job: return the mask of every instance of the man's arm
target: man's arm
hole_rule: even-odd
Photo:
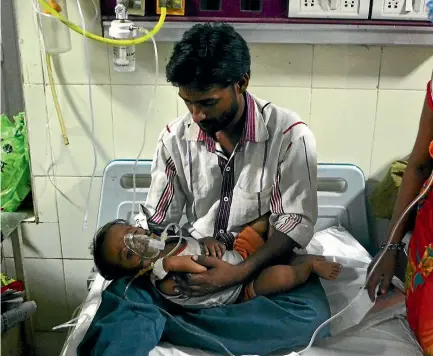
[[[152,180],[146,201],[145,206],[151,214],[147,217],[150,228],[155,227],[159,230],[170,223],[179,223],[182,216],[186,198],[184,193],[180,185],[178,176],[175,164],[168,151],[161,136],[158,142],[152,164],[151,175]]]
[[[238,284],[242,284],[251,280],[266,267],[280,262],[284,257],[288,260],[295,247],[305,247],[312,238],[317,217],[317,164],[315,139],[312,132],[308,131],[302,136],[288,144],[281,159],[271,201],[271,213],[270,222],[272,226],[269,238],[262,247],[242,263],[234,266],[214,258],[203,256],[195,256],[194,260],[210,269],[206,272],[188,276],[187,281],[181,279],[177,280],[179,290],[184,294],[192,296],[206,295]]]
[[[279,262],[283,257],[289,259],[294,247],[303,248],[310,242],[314,232],[314,225],[317,219],[317,168],[316,145],[315,138],[309,130],[307,134],[290,143],[279,165],[271,200],[270,232],[266,243],[255,253],[239,265],[239,277],[242,284],[251,279],[264,268]]]

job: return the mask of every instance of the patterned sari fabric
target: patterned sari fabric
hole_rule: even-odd
[[[407,315],[408,321],[426,355],[433,356],[433,189],[430,188],[420,202],[414,230],[409,246],[408,263],[406,273],[406,297]],[[433,141],[429,148],[433,159]]]

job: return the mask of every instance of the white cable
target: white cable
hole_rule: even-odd
[[[133,195],[131,220],[131,224],[135,223],[133,220],[135,212],[136,194],[136,171],[138,163],[144,149],[145,144],[146,140],[145,141],[146,130],[148,118],[153,107],[153,105],[156,95],[157,86],[159,71],[159,67],[158,52],[156,43],[153,37],[150,37],[153,44],[154,49],[155,67],[155,75],[153,88],[153,92],[149,102],[147,110],[144,116],[143,123],[143,138],[141,146],[138,154],[134,163],[133,172]],[[142,32],[148,33],[147,29],[138,29]]]
[[[167,232],[169,228],[173,226],[178,228],[179,230],[179,236],[175,236],[178,237],[179,237],[178,243],[176,245],[170,252],[166,254],[166,257],[168,257],[172,255],[180,246],[183,239],[184,239],[183,236],[182,229],[179,224],[171,223],[167,225],[163,232],[161,236],[162,236],[164,240],[167,238]]]
[[[426,195],[431,187],[433,187],[433,171],[424,187],[419,194],[406,208],[397,220],[389,236],[386,244],[380,252],[379,256],[373,265],[371,269],[367,275],[364,285],[359,292],[351,302],[343,309],[341,311],[322,323],[314,332],[308,345],[305,349],[297,352],[300,355],[306,353],[312,346],[317,336],[321,329],[342,314],[361,297],[363,291],[367,286],[370,278],[384,256],[392,242],[394,236],[399,227],[406,216],[418,202],[422,198]]]
[[[40,11],[39,7],[40,6],[35,3],[36,0],[32,0],[32,6],[35,12],[41,16],[50,17],[55,17],[51,15],[43,12],[41,11]]]
[[[54,161],[52,144],[52,140],[50,128],[50,121],[49,116],[47,111],[45,123],[46,133],[46,147],[45,154],[49,147],[49,154],[47,154],[47,158],[46,163],[48,166],[46,173],[49,181],[56,190],[72,204],[75,205],[57,186],[53,180],[54,174],[50,176],[50,172],[54,167]],[[43,37],[42,31],[40,25],[36,20],[36,16],[33,16],[33,20],[35,28],[37,29],[41,55],[42,58],[46,52]],[[51,164],[48,165],[48,158],[51,158]],[[32,0],[33,7],[37,10],[35,7],[34,3]],[[41,13],[43,16],[47,14]]]
[[[84,36],[83,40],[84,42],[84,50],[86,66],[86,70],[88,82],[88,88],[89,106],[91,122],[92,141],[93,151],[93,166],[92,175],[90,180],[88,193],[87,196],[86,209],[82,229],[83,231],[87,228],[88,218],[90,208],[92,187],[95,174],[97,166],[97,159],[95,131],[95,122],[93,105],[92,88],[91,74],[90,67],[90,59],[88,45],[88,39]],[[86,30],[86,24],[80,1],[81,0],[76,0],[78,9],[80,16],[81,20],[81,24],[84,31]]]

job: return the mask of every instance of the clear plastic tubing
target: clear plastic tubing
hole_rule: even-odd
[[[69,28],[60,21],[55,17],[48,14],[44,14],[47,16],[39,16],[40,23],[46,52],[55,55],[63,53],[70,51],[72,47],[71,44],[70,32]],[[50,2],[56,11],[66,18],[68,18],[66,0],[57,0]]]

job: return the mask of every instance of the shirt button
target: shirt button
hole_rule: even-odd
[[[229,200],[229,198],[227,197],[225,197],[223,198],[224,202],[228,202]]]
[[[220,232],[218,233],[223,234],[224,232],[224,230],[222,229],[218,231]]]
[[[226,171],[230,171],[230,167],[228,167],[227,166]]]

